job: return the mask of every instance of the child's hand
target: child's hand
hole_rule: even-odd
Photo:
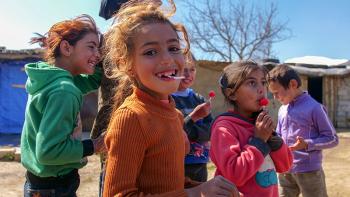
[[[219,196],[226,197],[239,197],[239,193],[238,190],[235,185],[223,177],[221,176],[217,176],[212,179],[206,182],[205,182],[198,186],[194,187],[190,189],[186,189],[186,191],[189,197],[200,197],[198,196],[205,197],[214,197]]]
[[[189,115],[193,121],[193,122],[197,122],[196,121],[205,117],[209,115],[211,110],[211,106],[210,102],[207,102],[203,103],[197,106],[196,107]]]
[[[291,151],[295,151],[305,149],[307,149],[308,145],[307,143],[302,137],[298,136],[297,135],[297,139],[296,143],[295,143],[291,146],[289,146],[289,147]]]
[[[266,111],[262,111],[258,116],[256,120],[255,127],[255,131],[254,136],[266,142],[270,137],[273,131],[274,125],[272,119],[267,113]]]
[[[106,152],[107,150],[106,145],[105,147],[104,139],[106,132],[103,132],[100,136],[95,139],[92,139],[93,144],[94,148],[94,153],[99,153]]]

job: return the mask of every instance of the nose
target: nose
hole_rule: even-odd
[[[183,74],[186,78],[190,76],[190,70],[186,68],[183,70]]]
[[[100,60],[101,56],[101,54],[99,50],[97,50],[95,54],[98,60]]]
[[[172,57],[170,53],[166,50],[166,51],[163,52],[161,58],[161,64],[163,65],[167,65],[171,63],[172,63]]]
[[[262,84],[259,84],[258,89],[258,94],[263,95],[265,95],[267,90],[267,87]]]

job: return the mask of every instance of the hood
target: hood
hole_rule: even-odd
[[[59,78],[73,78],[71,74],[67,71],[63,69],[48,64],[44,62],[39,62],[35,63],[30,63],[25,65],[25,72],[27,73],[28,77],[26,84],[26,89],[28,93],[32,94],[36,92]]]

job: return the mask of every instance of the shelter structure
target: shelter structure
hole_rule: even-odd
[[[24,71],[24,65],[27,63],[40,60],[40,52],[36,50],[8,50],[4,47],[1,47],[0,54],[0,121],[0,133],[11,134],[17,134],[21,133],[22,127],[24,120],[24,112],[26,104],[27,98],[27,94],[25,90],[25,84],[27,77]]]

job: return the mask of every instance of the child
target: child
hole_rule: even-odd
[[[312,98],[308,93],[301,90],[301,81],[299,76],[296,71],[286,65],[279,65],[270,71],[269,85],[269,89],[273,95],[282,105],[279,110],[278,115],[278,120],[276,132],[281,136],[293,152],[294,159],[292,168],[287,173],[279,174],[279,180],[281,188],[281,196],[298,196],[301,192],[304,197],[318,196],[317,197],[327,197],[325,177],[322,167],[322,150],[328,148],[335,147],[338,143],[338,138],[335,130],[328,118],[324,107]]]
[[[176,108],[180,110],[185,117],[184,122],[184,129],[190,142],[191,147],[190,149],[190,153],[186,155],[185,160],[185,175],[193,180],[201,182],[207,181],[207,164],[209,160],[209,145],[208,141],[210,140],[210,126],[212,119],[210,112],[210,102],[206,102],[204,97],[195,92],[190,88],[194,82],[196,75],[196,61],[192,54],[185,66],[184,71],[184,79],[182,79],[179,86],[178,91],[172,94],[173,99],[175,100]]]
[[[274,125],[272,119],[265,110],[261,111],[260,100],[265,98],[267,89],[266,76],[266,70],[253,61],[238,61],[224,68],[222,76],[219,81],[221,88],[223,94],[230,107],[227,112],[217,117],[213,123],[211,129],[212,134],[211,139],[211,143],[210,156],[217,168],[215,175],[221,175],[228,179],[236,185],[242,196],[247,197],[257,196],[272,197],[278,197],[277,175],[276,172],[285,172],[291,167],[292,159],[290,151],[281,138],[274,135],[273,131]]]
[[[107,130],[108,125],[110,121],[110,117],[113,110],[114,101],[113,97],[115,94],[116,89],[118,85],[118,79],[112,78],[107,75],[109,73],[104,73],[101,79],[101,84],[98,95],[99,95],[98,104],[98,112],[95,119],[91,132],[91,138],[93,139],[98,138],[101,134]],[[129,5],[137,1],[131,0],[117,0],[113,1],[107,0],[109,1],[101,1],[100,15],[107,19],[111,18],[113,14],[115,14],[122,6]],[[103,192],[102,193],[103,187],[103,181],[105,173],[105,167],[106,153],[100,154],[101,168],[99,184],[99,197],[101,197]],[[137,0],[143,2],[154,3],[158,5],[162,4],[161,0]],[[113,65],[105,65],[103,67],[110,67]],[[106,69],[108,72],[108,68]]]
[[[119,81],[116,97],[119,102],[115,102],[116,109],[112,114],[110,123],[108,127],[105,141],[108,149],[108,157],[106,167],[106,174],[103,193],[103,197],[116,196],[198,196],[202,194],[206,196],[237,196],[235,186],[222,177],[216,178],[208,182],[190,189],[184,189],[184,166],[185,146],[183,132],[183,116],[175,107],[174,102],[169,95],[176,91],[179,85],[179,80],[173,78],[181,75],[184,65],[184,55],[189,51],[189,46],[181,50],[178,32],[182,32],[184,40],[188,43],[188,37],[183,26],[174,24],[153,4],[148,5],[140,3],[121,9],[116,16],[117,24],[111,28],[107,34],[105,46],[106,54],[105,60],[110,65],[117,65],[115,70]],[[121,101],[124,101],[122,105],[118,106]],[[129,83],[133,84],[130,89]]]
[[[95,140],[81,140],[81,132],[75,129],[79,120],[79,113],[82,103],[82,95],[98,88],[101,76],[101,69],[95,67],[99,60],[99,34],[94,21],[89,15],[83,15],[76,18],[60,22],[53,25],[46,36],[42,36],[32,39],[32,43],[39,43],[46,48],[45,58],[46,62],[31,63],[24,66],[28,77],[26,88],[29,95],[25,115],[25,119],[21,139],[21,161],[26,170],[26,182],[24,188],[24,196],[76,196],[76,191],[79,185],[79,178],[78,169],[86,165],[87,160],[83,158],[104,149],[103,136]],[[89,76],[79,74],[94,74]]]

